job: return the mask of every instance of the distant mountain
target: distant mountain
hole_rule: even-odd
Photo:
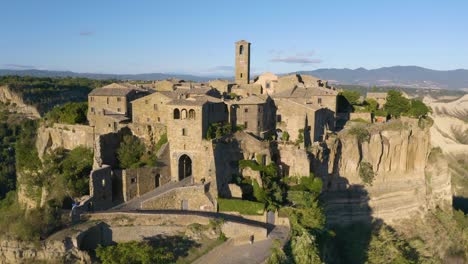
[[[204,77],[191,75],[181,74],[150,73],[142,74],[109,74],[87,73],[79,73],[68,71],[58,71],[38,70],[34,69],[26,70],[22,70],[0,69],[0,76],[11,75],[27,76],[40,77],[81,77],[85,78],[101,80],[105,79],[128,80],[141,80],[145,81],[154,80],[162,80],[172,78],[195,81],[207,81],[212,79],[216,79],[218,77]]]
[[[395,86],[421,88],[458,89],[468,89],[468,70],[463,69],[447,71],[438,71],[415,66],[395,66],[369,70],[363,68],[353,69],[320,69],[312,71],[301,71],[296,73],[312,75],[324,80],[328,80],[333,83],[342,84],[352,84],[368,86]],[[7,75],[33,76],[36,77],[81,77],[93,79],[140,80],[146,81],[151,80],[160,80],[172,78],[195,81],[207,81],[220,78],[225,79],[227,77],[211,76],[199,76],[183,74],[152,73],[140,74],[107,74],[85,73],[77,73],[69,71],[57,71],[37,70],[33,69],[29,70],[20,70],[0,69],[0,76]]]
[[[387,67],[369,70],[362,68],[354,69],[320,69],[312,71],[302,71],[296,73],[309,74],[325,80],[329,80],[335,83],[344,84],[353,84],[369,86],[375,85],[378,86],[402,86],[420,88],[432,88],[459,89],[468,88],[468,70],[463,69],[446,71],[438,71],[415,66],[396,66],[392,67]]]

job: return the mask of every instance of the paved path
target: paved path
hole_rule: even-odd
[[[110,210],[136,210],[141,209],[141,204],[145,201],[152,198],[156,197],[160,195],[176,188],[184,187],[192,185],[192,177],[187,177],[181,181],[175,182],[170,182],[159,187],[151,191],[146,193],[139,197],[134,198],[127,202],[114,207]]]
[[[284,244],[287,242],[289,234],[289,228],[281,226],[277,226],[272,230],[268,236],[268,239],[256,242],[252,244],[247,243],[247,244],[236,245],[233,240],[229,240],[206,254],[195,261],[193,264],[262,264],[271,254],[271,249],[273,245],[273,239],[279,239]]]

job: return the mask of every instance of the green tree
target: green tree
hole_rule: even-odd
[[[313,264],[322,263],[319,254],[317,246],[315,241],[315,237],[307,232],[303,232],[301,235],[293,237],[291,243],[292,255],[295,263],[308,264]]]
[[[366,108],[366,110],[372,113],[375,113],[378,109],[379,106],[377,101],[375,99],[371,98],[367,98],[364,102],[363,104]]]
[[[56,123],[75,124],[85,124],[87,121],[87,112],[88,106],[86,102],[79,103],[71,102],[63,105],[55,107],[49,112],[45,116],[45,120],[50,124]]]
[[[290,262],[287,256],[283,250],[281,246],[281,244],[279,240],[275,239],[273,242],[273,247],[271,250],[271,254],[266,263],[267,264],[286,264],[290,263]]]
[[[399,118],[403,113],[407,113],[410,108],[410,102],[408,98],[403,97],[401,92],[393,90],[390,90],[387,94],[386,102],[384,106],[384,110],[388,112],[391,116]]]
[[[420,100],[416,99],[412,99],[411,102],[411,106],[408,112],[408,115],[417,118],[419,118],[427,116],[427,114],[431,112],[431,109],[425,104]]]
[[[117,155],[120,167],[124,169],[129,168],[139,167],[141,165],[140,162],[142,157],[145,153],[145,145],[136,137],[132,135],[125,135],[117,151]]]

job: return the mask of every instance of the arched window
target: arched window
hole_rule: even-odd
[[[243,54],[243,50],[244,48],[242,44],[239,48],[239,54],[242,55]]]
[[[189,112],[189,119],[195,119],[195,110],[194,109],[190,109]]]
[[[177,109],[174,109],[173,118],[176,119],[180,119],[180,113],[179,109],[175,108]]]
[[[182,109],[181,112],[181,119],[186,119],[187,117],[187,110],[186,109]]]

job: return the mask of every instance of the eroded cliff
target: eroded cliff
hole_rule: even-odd
[[[429,208],[451,204],[452,195],[450,178],[447,163],[441,154],[433,150],[430,141],[429,124],[411,119],[402,119],[383,124],[367,125],[357,124],[347,128],[321,146],[313,148],[314,164],[314,172],[324,180],[324,198],[326,202],[326,211],[330,222],[343,224],[357,220],[363,220],[367,221],[373,218],[380,218],[387,222],[409,217],[416,214],[425,213]]]

